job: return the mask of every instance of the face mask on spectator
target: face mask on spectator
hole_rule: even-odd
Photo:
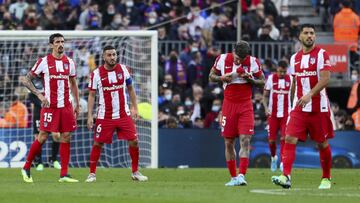
[[[192,101],[188,100],[185,101],[185,106],[191,106],[193,104]]]
[[[163,97],[168,101],[170,101],[172,97],[172,95],[170,94],[168,94]]]
[[[358,75],[353,74],[352,76],[351,74],[351,80],[353,81],[357,81],[358,79]]]
[[[221,93],[221,89],[218,87],[216,87],[213,91],[213,93],[218,95],[219,94]]]
[[[192,47],[191,50],[191,52],[197,52],[198,51],[198,47]]]
[[[285,17],[289,16],[289,11],[282,11],[281,14],[284,18]]]
[[[149,20],[148,20],[150,24],[154,24],[156,22],[156,18],[149,18]]]
[[[108,9],[107,12],[110,16],[111,15],[115,14],[115,10],[113,9]]]
[[[213,105],[212,108],[213,113],[214,112],[218,112],[220,110],[220,106],[218,105]]]
[[[131,1],[127,1],[126,4],[127,7],[133,7],[134,3],[132,0]]]
[[[114,21],[114,23],[119,24],[123,23],[122,22],[122,20],[120,16],[119,18],[115,18]]]

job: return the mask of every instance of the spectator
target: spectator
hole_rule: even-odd
[[[201,84],[202,84],[203,74],[203,70],[204,68],[201,63],[202,61],[202,57],[200,52],[193,52],[193,55],[192,59],[188,65],[186,73],[187,77],[187,86],[189,87],[196,81],[197,81]]]
[[[24,103],[20,101],[18,96],[13,94],[12,99],[12,103],[8,111],[5,113],[4,118],[0,118],[0,128],[25,128],[27,127],[28,119],[28,112],[27,108]]]
[[[98,10],[99,6],[95,3],[91,3],[89,7],[83,11],[80,15],[79,20],[80,25],[85,29],[94,28],[100,27],[102,24],[102,15]]]
[[[200,129],[204,128],[204,120],[198,117],[196,119],[195,117],[194,125],[193,123],[194,128],[200,128]]]
[[[171,51],[169,58],[165,63],[165,74],[170,74],[174,80],[174,84],[181,86],[181,88],[185,88],[186,84],[186,72],[185,67],[184,67],[182,62],[178,59],[178,56],[176,51]]]
[[[264,34],[269,35],[272,40],[278,40],[280,35],[280,34],[279,30],[275,27],[274,22],[273,16],[270,15],[266,17],[264,24],[262,28],[259,28],[258,33],[257,33],[260,40],[262,40],[261,35]],[[269,31],[264,32],[263,29],[269,29]],[[268,39],[265,40],[269,41]]]
[[[174,117],[170,116],[172,117],[169,117],[166,121],[165,129],[166,128],[178,128],[178,120]]]
[[[28,8],[29,4],[24,0],[17,0],[17,2],[15,3],[10,4],[9,8],[9,12],[14,16],[16,20],[21,21],[23,20],[25,10]]]
[[[236,41],[236,30],[233,24],[226,15],[222,14],[221,13],[213,29],[213,39],[216,41]]]
[[[221,108],[221,100],[219,99],[215,99],[213,102],[212,106],[211,111],[206,114],[204,122],[204,128],[211,128],[218,129],[219,127],[219,123],[218,118],[219,112]]]
[[[335,15],[333,23],[334,33],[334,40],[336,43],[340,43],[348,45],[350,50],[350,60],[351,64],[352,64],[356,63],[354,62],[359,59],[359,56],[357,55],[359,36],[360,20],[358,15],[350,9],[351,4],[350,0],[343,0],[341,4],[343,8]]]

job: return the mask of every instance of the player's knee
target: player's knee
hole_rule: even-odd
[[[138,140],[131,140],[133,141],[129,141],[129,145],[132,147],[138,147]]]
[[[103,148],[101,147],[105,144],[104,143],[96,142],[95,141],[93,145],[98,147]]]
[[[285,140],[286,143],[295,144],[297,143],[297,138],[296,138],[292,136],[287,136],[286,135]]]
[[[321,150],[326,148],[326,146],[327,148],[329,144],[327,143],[329,142],[325,142],[321,143],[317,143],[319,149]]]
[[[65,143],[69,143],[70,141],[70,137],[71,139],[70,133],[68,133],[64,134],[66,133],[62,134],[60,138],[60,142]]]
[[[46,134],[39,134],[37,137],[37,138],[40,143],[44,143],[47,139],[48,135]]]

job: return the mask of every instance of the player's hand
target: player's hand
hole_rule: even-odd
[[[132,106],[130,112],[131,110],[131,115],[134,121],[136,121],[139,117],[138,113],[138,109],[133,107]]]
[[[80,111],[80,106],[78,105],[77,104],[74,110],[75,118],[77,119],[79,115]]]
[[[221,81],[226,82],[227,82],[227,83],[232,81],[232,73],[228,73],[226,74],[221,76]]]
[[[93,127],[94,121],[93,122],[93,117],[92,116],[88,116],[87,125],[87,126],[90,131]]]
[[[311,99],[311,94],[307,94],[303,96],[297,101],[297,105],[301,107],[305,107],[307,103],[309,103]]]
[[[265,113],[267,117],[271,116],[271,111],[270,113],[269,109],[266,108],[265,111]]]
[[[40,94],[38,94],[38,97],[41,102],[41,107],[44,108],[49,108],[50,107],[50,103],[49,102],[45,97],[44,95]]]

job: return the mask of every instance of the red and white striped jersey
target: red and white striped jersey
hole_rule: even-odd
[[[76,77],[76,70],[74,61],[70,58],[64,55],[61,59],[57,59],[51,54],[48,55],[38,60],[31,70],[31,73],[38,77],[41,77],[42,79],[44,90],[43,94],[50,104],[50,108],[62,108],[67,106],[71,104],[69,94],[70,93],[69,88],[69,77]]]
[[[97,115],[97,119],[116,119],[130,115],[130,111],[127,103],[126,90],[126,86],[132,83],[130,75],[128,70],[125,65],[120,64],[116,64],[113,70],[107,70],[103,65],[93,71],[90,76],[89,89],[93,91],[98,90],[99,94],[99,103]]]
[[[294,104],[296,104],[297,100],[311,91],[315,86],[318,82],[320,78],[320,71],[326,70],[327,71],[331,71],[332,68],[330,62],[329,57],[325,50],[318,47],[315,47],[310,53],[304,54],[302,50],[296,53],[291,57],[290,64],[289,73],[295,76],[296,86],[294,97]],[[293,109],[298,111],[309,112],[329,112],[329,101],[326,92],[325,88],[320,91],[320,93],[313,96],[308,104],[304,107],[294,105]]]
[[[251,100],[252,96],[252,85],[242,78],[238,77],[237,72],[246,72],[258,78],[262,75],[261,67],[258,59],[252,56],[247,56],[243,62],[239,65],[234,65],[234,58],[232,53],[228,53],[226,54],[222,54],[218,56],[212,68],[219,75],[224,75],[228,73],[233,73],[233,77],[232,81],[228,83],[224,82],[223,84],[224,92],[224,99],[234,102],[238,102],[247,101]]]
[[[271,114],[271,116],[280,118],[282,117],[286,117],[288,116],[290,111],[291,111],[291,105],[290,90],[292,82],[292,77],[288,74],[285,75],[284,78],[279,78],[278,74],[271,74],[268,78],[265,85],[264,89],[270,91],[269,100],[269,107],[268,107]]]

